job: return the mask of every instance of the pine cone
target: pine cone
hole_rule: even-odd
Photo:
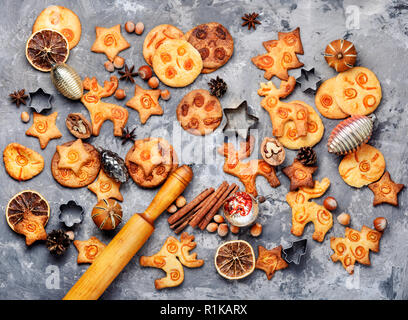
[[[301,147],[296,157],[302,164],[308,166],[313,165],[315,164],[317,160],[317,156],[315,151],[310,147]]]
[[[60,230],[53,230],[47,235],[46,246],[52,254],[62,255],[66,250],[71,242],[69,235],[65,232],[63,230],[59,229]]]
[[[210,88],[210,94],[219,98],[223,96],[227,90],[227,85],[224,80],[217,76],[216,79],[211,79],[209,83],[208,81],[208,84]]]

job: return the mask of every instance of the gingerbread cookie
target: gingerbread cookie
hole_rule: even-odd
[[[144,267],[152,267],[161,269],[166,272],[166,277],[155,280],[155,288],[158,290],[169,287],[174,287],[180,285],[184,280],[184,272],[183,265],[189,268],[195,268],[200,267],[204,264],[204,260],[197,259],[197,253],[190,254],[189,252],[195,248],[194,235],[190,235],[186,232],[182,232],[179,242],[175,237],[168,237],[162,248],[155,255],[149,256],[140,256],[140,265]]]
[[[294,191],[300,188],[300,187],[304,187],[313,188],[314,184],[312,175],[316,171],[318,167],[314,166],[306,166],[302,164],[299,160],[295,158],[291,166],[285,167],[282,171],[290,180],[290,191]]]
[[[120,192],[121,183],[114,180],[105,174],[104,170],[100,170],[98,178],[92,184],[88,185],[88,189],[97,195],[98,201],[105,199],[109,199],[111,198],[116,199],[123,202],[123,197]]]
[[[19,181],[23,181],[28,180],[39,174],[44,168],[44,160],[42,156],[38,153],[33,150],[26,147],[20,144],[16,143],[9,143],[4,150],[3,155],[3,159],[7,173],[14,179]]]
[[[163,83],[171,87],[183,87],[192,83],[198,76],[201,72],[203,64],[200,54],[190,43],[184,40],[166,40],[156,51],[153,57],[152,62],[154,72]]]
[[[374,194],[374,198],[373,205],[375,206],[382,203],[386,203],[390,204],[394,206],[398,206],[398,193],[404,188],[404,184],[397,184],[392,180],[388,171],[386,171],[380,180],[374,183],[368,185],[368,187]]]
[[[311,199],[321,197],[330,186],[330,180],[327,178],[323,178],[321,182],[317,181],[316,180],[313,188],[302,187],[297,191],[292,191],[287,194],[286,200],[292,209],[292,224],[291,233],[296,236],[302,236],[305,227],[309,222],[313,223],[315,229],[312,238],[317,241],[321,242],[324,240],[325,234],[333,227],[333,221],[332,214],[322,206],[314,202],[308,201]]]
[[[298,61],[297,54],[303,54],[303,48],[300,37],[300,29],[299,28],[287,33],[278,32],[278,40],[272,40],[263,42],[263,45],[267,51],[267,53],[253,58],[250,60],[260,69],[265,70],[264,77],[269,80],[275,75],[282,80],[288,80],[288,70],[291,69],[302,67],[304,64]]]
[[[167,24],[163,24],[155,27],[146,35],[143,45],[143,55],[146,62],[152,67],[152,62],[153,56],[156,51],[166,40],[171,39],[184,39],[184,33],[176,27],[172,25]]]
[[[370,251],[379,252],[379,244],[382,234],[379,232],[364,226],[360,232],[347,227],[345,231],[345,238],[340,238],[332,237],[330,240],[330,246],[335,252],[331,257],[332,261],[336,262],[340,260],[343,266],[349,274],[353,274],[354,270],[355,261],[365,265],[370,265],[369,253]]]
[[[381,100],[382,96],[381,86],[375,74],[369,69],[362,67],[355,67],[347,71],[340,73],[336,77],[336,81],[334,95],[337,103],[343,112],[352,115],[366,115],[371,113],[376,110]]]
[[[76,241],[72,242],[78,251],[77,263],[79,264],[86,263],[91,263],[99,256],[106,246],[105,244],[95,237],[91,237],[91,238],[85,241],[74,240]]]
[[[113,61],[118,54],[120,52],[130,47],[130,45],[122,35],[121,32],[121,25],[119,24],[109,28],[95,27],[96,34],[96,38],[90,50],[97,53],[103,53],[107,56],[108,60]]]
[[[335,96],[336,78],[334,77],[323,82],[320,86],[316,94],[315,99],[315,103],[317,108],[322,115],[327,118],[332,119],[343,119],[349,116],[345,113],[340,109],[340,108],[336,101]]]
[[[54,155],[51,162],[51,171],[54,178],[58,183],[64,186],[72,188],[78,188],[86,186],[93,182],[97,176],[99,172],[101,167],[99,154],[97,150],[91,145],[86,143],[82,143],[85,150],[89,154],[90,158],[86,164],[85,162],[76,175],[71,169],[59,169],[60,159],[61,159],[58,150]],[[60,146],[67,148],[72,146],[75,141],[70,141]],[[64,151],[64,148],[61,150]]]
[[[185,39],[197,49],[200,54],[203,61],[203,68],[206,73],[212,72],[224,65],[232,56],[234,48],[234,42],[228,30],[222,25],[216,22],[209,22],[211,23],[202,24],[194,28],[185,34]]]
[[[248,140],[244,142],[241,142],[239,150],[237,151],[232,143],[224,143],[217,151],[225,157],[223,171],[237,177],[243,184],[245,188],[245,191],[251,194],[255,197],[258,195],[256,187],[256,177],[260,175],[266,178],[270,185],[275,188],[280,185],[280,182],[276,175],[274,167],[263,160],[254,159],[247,162],[242,162],[241,160],[249,157],[253,150],[254,144],[254,137],[250,135]]]
[[[88,110],[89,111],[92,124],[92,133],[94,136],[98,136],[102,125],[107,119],[113,122],[114,134],[116,136],[122,136],[122,132],[128,120],[128,111],[124,108],[115,104],[107,103],[101,101],[102,98],[110,96],[114,94],[118,86],[118,80],[116,76],[112,76],[109,81],[104,81],[104,87],[101,87],[94,76],[91,80],[87,76],[83,82],[84,89],[90,91],[82,96],[81,101]]]
[[[69,9],[62,6],[53,5],[46,8],[40,13],[35,21],[32,29],[32,33],[36,32],[43,29],[51,29],[57,31],[61,33],[65,36],[68,41],[69,45],[69,49],[74,48],[78,43],[80,39],[81,35],[81,23],[78,17],[74,12]]]
[[[33,125],[26,131],[26,135],[31,136],[37,137],[39,139],[40,145],[43,150],[47,145],[50,140],[62,137],[62,134],[56,126],[56,121],[58,113],[59,112],[55,112],[47,116],[39,114],[40,113],[33,112]]]
[[[359,188],[379,180],[383,174],[385,169],[385,161],[381,152],[377,149],[367,144],[363,144],[356,152],[346,155],[339,164],[339,173],[342,178],[348,185]]]
[[[281,254],[282,250],[282,245],[269,250],[260,245],[258,247],[258,257],[256,261],[255,268],[265,271],[268,280],[271,280],[275,272],[276,271],[284,269],[289,266],[287,262],[282,258]]]
[[[195,135],[205,135],[214,131],[220,124],[223,116],[221,104],[218,99],[210,94],[207,90],[202,89],[198,89],[190,92],[185,95],[180,102],[177,108],[177,118],[184,130],[185,130]]]
[[[83,144],[81,139],[77,139],[72,145],[68,146],[63,146],[65,145],[55,147],[59,155],[60,159],[57,165],[58,169],[69,169],[73,171],[78,176],[79,171],[84,165],[90,161],[92,157],[89,153],[85,148]]]
[[[138,111],[140,118],[141,123],[145,124],[148,119],[151,115],[163,115],[163,110],[158,101],[161,94],[161,90],[155,89],[157,90],[146,90],[136,84],[135,88],[134,95],[125,105],[133,109]]]

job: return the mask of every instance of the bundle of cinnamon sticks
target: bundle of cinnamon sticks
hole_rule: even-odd
[[[216,189],[211,187],[204,190],[190,202],[181,208],[169,217],[168,220],[170,227],[177,234],[184,230],[189,225],[196,229],[197,225],[203,231],[211,221],[226,200],[228,196],[238,191],[239,187],[234,183],[230,185],[225,181]]]

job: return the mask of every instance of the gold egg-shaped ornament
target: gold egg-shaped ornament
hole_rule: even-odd
[[[83,92],[83,86],[82,81],[78,73],[70,66],[65,63],[57,63],[52,66],[50,74],[52,82],[58,91],[63,95],[69,99],[74,100],[78,100],[82,98]]]

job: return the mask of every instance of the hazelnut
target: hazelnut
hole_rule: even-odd
[[[218,214],[213,217],[213,218],[216,223],[223,223],[225,221],[223,216],[222,215],[218,215]]]
[[[106,61],[104,64],[105,69],[109,72],[113,72],[114,70],[114,66],[112,62],[110,61]]]
[[[350,224],[350,215],[346,213],[340,213],[342,214],[338,215],[337,219],[340,224],[346,226]]]
[[[156,89],[159,85],[159,80],[158,78],[154,76],[155,77],[151,77],[148,81],[148,85],[153,89]]]
[[[232,225],[230,227],[230,231],[234,234],[235,234],[239,233],[240,229],[239,227]]]
[[[166,89],[164,90],[162,90],[161,93],[161,99],[165,100],[169,100],[170,98],[170,91]]]
[[[180,208],[186,205],[186,200],[184,196],[179,196],[176,200],[175,205],[176,203],[176,206]]]
[[[275,138],[273,138],[265,137],[261,145],[261,154],[264,160],[269,164],[273,166],[277,166],[281,164],[282,164],[285,159],[285,152],[284,148],[280,142]]]
[[[144,24],[142,22],[138,22],[135,27],[135,32],[137,35],[141,35],[143,33],[144,29]]]
[[[30,116],[28,112],[25,111],[21,113],[21,120],[25,123],[29,122],[30,118]]]
[[[118,88],[115,92],[114,96],[116,96],[114,97],[120,100],[124,99],[126,97],[126,93],[125,93],[124,89]]]
[[[224,237],[228,234],[229,229],[227,224],[225,223],[223,223],[218,226],[218,230],[217,231],[219,236]]]
[[[208,232],[212,233],[216,231],[217,231],[218,227],[218,224],[213,222],[208,224],[206,229],[207,229]]]
[[[176,212],[178,210],[176,205],[174,204],[172,204],[167,210],[167,212],[171,213],[171,214]]]
[[[386,218],[382,217],[378,217],[373,221],[374,227],[377,231],[382,232],[386,229],[388,223],[387,222]]]
[[[141,79],[145,80],[149,80],[152,76],[153,75],[152,70],[149,65],[142,65],[138,70],[138,74]]]
[[[328,197],[324,200],[323,205],[327,210],[332,211],[336,209],[337,207],[337,202],[335,198],[333,197]]]
[[[125,59],[119,56],[116,56],[113,61],[113,64],[116,69],[120,69],[123,68],[125,61]]]
[[[73,241],[75,237],[75,235],[73,231],[71,230],[67,231],[64,233],[68,236],[69,240]]]
[[[262,225],[260,223],[256,223],[251,227],[250,232],[250,234],[254,237],[259,237],[262,232]]]
[[[125,24],[125,28],[126,32],[131,33],[133,33],[135,30],[135,24],[131,21],[127,21]]]

